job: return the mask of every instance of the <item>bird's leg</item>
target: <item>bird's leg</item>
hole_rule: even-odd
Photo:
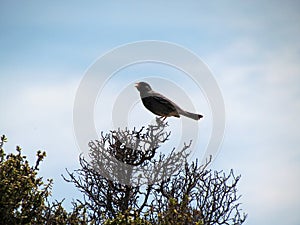
[[[165,121],[168,116],[161,116],[160,115],[159,120],[164,121]]]

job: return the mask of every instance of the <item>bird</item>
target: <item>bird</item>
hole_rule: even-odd
[[[179,118],[181,115],[195,120],[198,120],[203,117],[202,115],[186,111],[179,107],[179,106],[169,99],[161,94],[152,90],[151,86],[148,83],[144,82],[137,82],[139,83],[135,83],[135,86],[140,93],[140,95],[143,105],[150,111],[156,115],[160,116],[163,121],[168,117],[174,116]]]

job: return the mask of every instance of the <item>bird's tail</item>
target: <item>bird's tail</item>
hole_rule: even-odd
[[[184,111],[180,112],[180,114],[189,118],[196,120],[198,120],[203,117],[202,115],[188,112],[187,111]]]

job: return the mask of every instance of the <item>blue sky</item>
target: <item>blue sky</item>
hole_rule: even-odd
[[[59,199],[66,197],[66,202],[79,196],[75,189],[61,179],[60,174],[65,174],[64,168],[74,169],[78,167],[77,161],[79,153],[74,136],[72,118],[73,104],[77,88],[85,72],[97,58],[113,48],[133,41],[150,40],[159,40],[177,43],[195,52],[211,69],[222,91],[226,109],[226,133],[220,152],[212,167],[228,171],[232,168],[238,173],[242,174],[239,191],[242,195],[243,209],[250,214],[246,224],[267,225],[283,224],[294,225],[299,224],[300,197],[299,193],[300,163],[299,137],[300,89],[300,48],[299,37],[300,5],[298,1],[185,1],[146,2],[136,1],[119,2],[89,1],[28,1],[0,1],[0,62],[1,104],[0,133],[8,135],[9,141],[5,149],[13,149],[15,145],[20,145],[31,160],[38,149],[46,150],[48,155],[42,166],[41,172],[43,176],[55,179],[53,197]],[[201,104],[195,103],[197,111],[202,111]],[[192,88],[187,94],[193,96]]]

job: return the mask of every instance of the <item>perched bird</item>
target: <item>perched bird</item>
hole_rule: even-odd
[[[182,115],[191,118],[195,120],[198,120],[204,116],[197,114],[188,112],[182,109],[176,104],[164,96],[152,90],[151,86],[148,83],[144,82],[140,82],[135,84],[135,86],[138,90],[144,106],[150,111],[155,114],[159,116],[164,120],[168,117],[174,116],[175,117],[180,117],[180,115]]]

